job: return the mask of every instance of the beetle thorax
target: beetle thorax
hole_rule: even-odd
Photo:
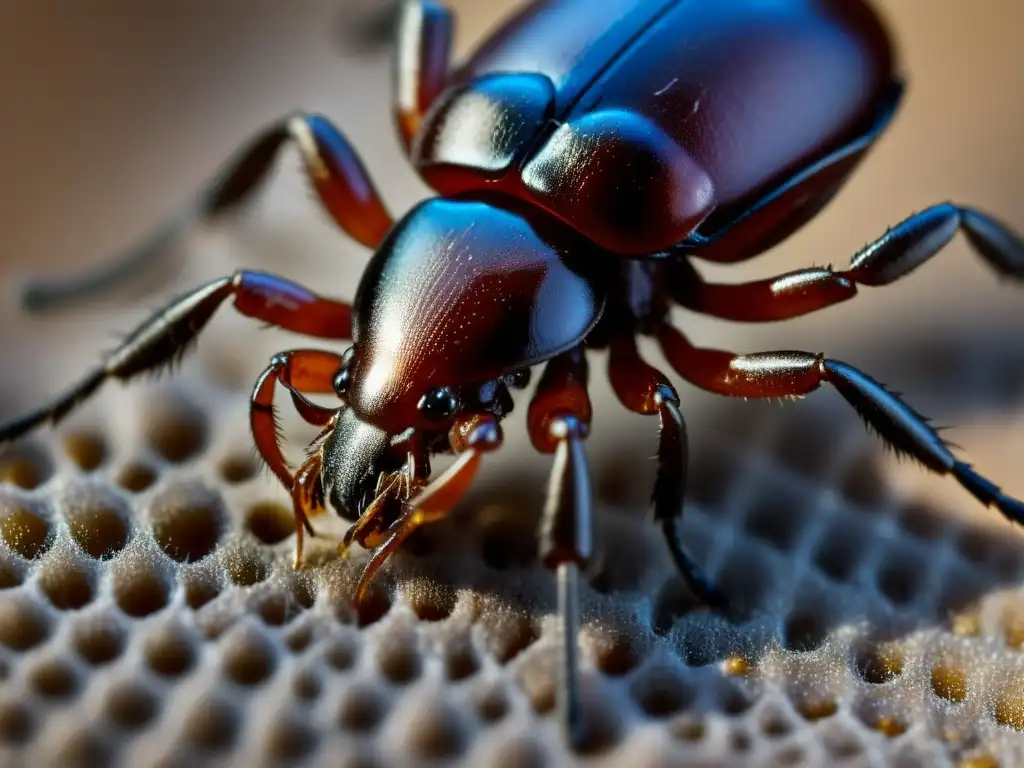
[[[594,269],[598,255],[580,245],[582,239],[540,211],[513,210],[514,202],[457,201],[433,199],[413,209],[394,229],[371,260],[358,290],[354,306],[354,352],[349,403],[363,417],[394,433],[415,424],[414,408],[423,394],[435,386],[466,387],[489,381],[543,361],[581,342],[597,320],[604,301],[593,275],[569,264],[590,258]]]

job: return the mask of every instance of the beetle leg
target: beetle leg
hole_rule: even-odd
[[[338,20],[339,26],[338,32],[339,40],[348,51],[364,54],[373,53],[394,42],[395,26],[404,0],[384,0],[366,12],[358,9],[356,14],[351,14],[349,7],[339,6]]]
[[[694,347],[679,331],[666,324],[658,334],[664,354],[678,373],[696,386],[724,395],[748,398],[800,396],[815,390],[824,383],[831,384],[894,451],[915,459],[927,468],[939,474],[952,476],[970,493],[987,506],[994,506],[1011,521],[1024,525],[1024,503],[1010,497],[964,462],[957,460],[947,444],[922,416],[874,379],[850,365],[818,354],[796,351],[784,351],[739,355],[724,351]]]
[[[258,379],[251,398],[250,413],[250,425],[258,453],[291,494],[297,531],[295,568],[301,566],[305,532],[316,535],[307,517],[323,509],[323,490],[320,478],[322,459],[319,443],[316,450],[293,476],[281,451],[278,427],[273,405],[275,387],[278,382],[287,389],[299,413],[309,423],[328,428],[337,411],[319,406],[304,398],[301,392],[324,394],[333,391],[333,378],[342,361],[341,355],[319,350],[295,350],[275,355],[270,365]]]
[[[634,412],[646,415],[658,415],[660,424],[658,455],[658,468],[653,495],[654,519],[660,523],[671,555],[682,576],[695,594],[703,603],[716,607],[725,606],[726,600],[708,581],[682,545],[679,527],[683,511],[687,479],[688,445],[686,426],[679,408],[678,394],[664,375],[641,359],[633,336],[620,336],[611,342],[608,367],[610,380],[616,396],[625,407]]]
[[[0,427],[0,444],[16,439],[44,423],[56,424],[74,408],[93,394],[110,378],[127,381],[140,374],[157,372],[174,364],[186,353],[219,306],[233,295],[235,308],[243,314],[289,331],[322,338],[341,339],[351,338],[351,307],[347,304],[320,297],[302,286],[270,274],[240,270],[232,276],[214,280],[178,298],[137,326],[102,363],[84,376],[69,390],[44,406]]]
[[[420,496],[406,503],[405,512],[388,530],[384,539],[374,550],[363,571],[355,596],[356,602],[361,602],[376,572],[384,563],[413,532],[422,525],[443,519],[469,486],[479,467],[482,451],[470,450],[465,453],[440,477],[425,489]]]
[[[385,539],[373,552],[363,571],[355,596],[356,603],[362,600],[376,572],[388,558],[414,530],[422,525],[437,521],[445,517],[464,494],[475,476],[484,453],[495,450],[501,446],[502,438],[500,425],[495,417],[489,414],[471,414],[458,419],[450,432],[450,440],[460,457],[440,477],[432,481],[415,496],[404,504],[404,512],[388,530]]]
[[[582,442],[590,431],[591,405],[587,389],[588,369],[583,350],[577,347],[548,362],[529,406],[528,425],[531,439],[537,451],[555,454],[542,522],[540,541],[540,557],[545,566],[557,572],[559,622],[561,631],[562,663],[559,668],[561,679],[558,686],[559,709],[569,742],[578,749],[586,738],[581,706],[578,654],[580,615],[578,592],[579,570],[587,565],[593,554],[594,520],[591,499],[591,483]]]
[[[906,219],[853,256],[849,269],[835,272],[828,268],[803,269],[763,281],[731,285],[704,283],[694,269],[685,260],[673,265],[671,280],[674,297],[681,305],[696,311],[725,319],[746,322],[764,322],[792,318],[830,306],[853,297],[857,292],[857,285],[876,286],[889,284],[908,274],[937,254],[961,229],[978,254],[1001,276],[1024,281],[1024,240],[1000,221],[975,209],[944,203],[929,208]]]
[[[348,557],[351,546],[354,542],[359,542],[361,546],[372,547],[380,542],[375,540],[381,538],[380,523],[379,517],[385,509],[388,502],[393,500],[395,492],[394,476],[392,474],[385,487],[379,483],[374,500],[363,512],[355,523],[347,530],[338,546],[338,555],[344,558]],[[383,474],[380,479],[385,480]]]
[[[309,457],[297,471],[291,491],[291,495],[296,527],[296,548],[294,562],[294,569],[300,569],[303,563],[304,541],[304,531],[309,531],[310,536],[316,536],[309,521],[309,517],[321,513],[324,509],[324,492],[321,478],[322,460],[322,453],[319,451]]]
[[[793,318],[831,306],[854,297],[857,293],[857,285],[842,273],[835,272],[828,268],[811,268],[798,270],[767,279],[737,284],[721,284],[704,282],[695,268],[684,258],[669,266],[668,282],[673,299],[682,306],[700,313],[737,322],[769,322]]]
[[[423,117],[435,99],[446,88],[455,17],[445,3],[438,0],[403,0],[400,12],[393,67],[393,101],[396,124],[403,147],[408,154]]]
[[[275,387],[278,382],[290,392],[294,403],[302,402],[304,406],[296,409],[307,422],[317,426],[326,426],[335,415],[335,410],[320,407],[305,398],[299,393],[324,394],[333,392],[333,375],[341,367],[341,355],[319,350],[294,350],[275,355],[270,364],[259,377],[252,393],[250,409],[250,426],[258,452],[271,470],[290,491],[295,481],[281,451],[273,403]]]
[[[305,170],[327,212],[350,237],[370,248],[376,248],[393,223],[369,175],[355,151],[341,132],[323,116],[297,114],[282,119],[259,132],[189,204],[184,212],[164,223],[152,234],[95,271],[63,280],[39,281],[26,286],[22,298],[23,307],[31,311],[42,311],[91,297],[130,277],[167,254],[176,238],[191,225],[209,220],[242,204],[267,176],[281,148],[290,142],[295,144],[302,158]]]
[[[908,274],[931,258],[954,237],[957,232],[962,230],[973,247],[996,273],[1006,277],[1024,281],[1024,240],[1004,224],[993,217],[975,209],[943,202],[909,217],[855,255],[851,261],[850,268],[842,274],[862,285],[876,286],[890,283]]]

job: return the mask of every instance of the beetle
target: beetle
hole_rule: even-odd
[[[435,193],[395,222],[346,137],[321,115],[291,114],[260,132],[197,197],[194,209],[132,252],[121,267],[157,257],[170,232],[237,207],[261,184],[282,146],[295,146],[324,208],[346,234],[374,251],[350,304],[325,297],[276,275],[243,270],[196,288],[138,326],[106,360],[53,402],[0,428],[0,441],[10,441],[43,424],[56,422],[110,379],[126,380],[167,365],[184,353],[219,306],[231,298],[237,311],[279,328],[351,344],[344,353],[303,348],[277,354],[258,380],[251,398],[251,430],[260,455],[293,496],[298,567],[308,518],[328,505],[352,523],[339,548],[357,544],[372,550],[355,597],[360,600],[377,569],[415,529],[443,517],[467,488],[483,458],[502,444],[501,422],[513,408],[512,390],[526,387],[531,369],[544,365],[526,412],[531,442],[554,459],[539,545],[541,561],[557,573],[563,652],[560,710],[572,744],[584,739],[577,672],[578,578],[594,551],[590,481],[583,446],[591,425],[587,351],[605,349],[612,388],[625,408],[658,419],[658,466],[651,505],[672,559],[698,598],[715,607],[726,600],[703,576],[679,537],[686,483],[687,437],[678,394],[666,375],[640,358],[637,336],[654,337],[679,377],[713,393],[745,398],[797,396],[830,383],[890,447],[940,474],[950,475],[979,500],[1020,524],[1024,506],[959,459],[923,417],[871,376],[843,362],[801,350],[740,354],[694,346],[670,321],[673,304],[735,322],[770,322],[796,317],[850,300],[861,286],[889,285],[924,264],[961,230],[990,267],[1005,278],[1024,279],[1024,241],[1006,225],[976,208],[943,202],[911,215],[856,254],[847,269],[809,268],[754,282],[721,286],[703,279],[692,261],[734,263],[757,256],[795,233],[833,198],[895,116],[904,89],[890,33],[864,0],[535,0],[499,28],[458,67],[449,63],[454,15],[438,0],[410,0],[400,10],[394,74],[394,116],[401,145],[418,174]],[[273,405],[276,387],[284,387],[302,418],[322,429],[297,471],[286,464],[275,428]],[[26,299],[42,309],[93,289],[96,284],[37,284]],[[457,455],[448,470],[431,480],[430,458],[442,452]],[[334,393],[341,402],[335,409],[315,404],[307,395]]]

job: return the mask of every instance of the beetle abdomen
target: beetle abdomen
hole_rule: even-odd
[[[699,226],[712,230],[732,221],[765,192],[864,132],[894,82],[892,43],[879,19],[863,0],[559,0],[547,0],[533,4],[491,37],[453,78],[451,94],[472,94],[495,76],[517,83],[528,74],[551,82],[552,103],[544,111],[543,98],[512,99],[514,88],[508,90],[509,108],[495,107],[499,125],[524,123],[514,112],[529,101],[530,125],[495,152],[486,141],[476,160],[468,147],[457,151],[451,141],[435,143],[435,156],[422,158],[424,178],[442,193],[450,195],[490,186],[538,204],[606,250],[633,257],[657,253],[677,245]],[[426,133],[446,124],[451,103],[441,100]],[[553,117],[539,137],[542,111]],[[510,162],[515,155],[523,170],[520,176]],[[828,182],[837,190],[845,177]]]
[[[873,112],[894,79],[892,45],[877,15],[861,0],[682,0],[647,30],[584,94],[567,119],[598,109],[629,109],[645,116],[678,142],[711,176],[719,209],[738,203],[769,183],[852,138]]]
[[[675,3],[693,0],[536,0],[505,24],[490,38],[482,43],[453,77],[454,82],[465,83],[487,74],[528,72],[543,75],[553,83],[556,91],[556,113],[563,115],[593,79],[609,65],[632,40]]]

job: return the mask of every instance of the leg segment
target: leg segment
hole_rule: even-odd
[[[444,90],[447,78],[454,23],[453,13],[440,0],[403,0],[399,21],[393,73],[393,96],[395,117],[400,139],[405,150],[408,154],[423,117],[436,97]]]
[[[674,297],[681,305],[705,314],[741,322],[764,322],[791,318],[822,309],[853,297],[857,292],[857,285],[876,286],[889,284],[908,274],[934,256],[961,230],[985,261],[1002,276],[1024,281],[1024,241],[1006,226],[992,217],[974,209],[944,203],[929,208],[906,219],[853,257],[849,269],[837,272],[824,268],[803,269],[763,281],[732,285],[705,283],[686,261],[673,266],[672,278]]]
[[[346,339],[351,337],[351,310],[349,305],[320,297],[301,286],[279,277],[263,273],[242,271],[232,276],[212,281],[177,299],[142,323],[107,357],[104,363],[88,373],[68,391],[47,405],[16,420],[0,427],[0,444],[16,439],[46,422],[54,424],[91,395],[109,378],[126,381],[140,374],[155,372],[173,364],[184,355],[220,305],[230,297],[234,297],[235,308],[243,314],[290,331],[323,338]]]
[[[994,506],[1011,521],[1024,524],[1024,504],[1006,495],[996,486],[975,472],[969,464],[957,460],[946,443],[924,418],[881,384],[850,365],[815,354],[794,351],[738,355],[723,351],[696,348],[674,328],[666,325],[658,334],[665,356],[679,374],[695,385],[722,394],[738,397],[781,397],[805,395],[826,382],[834,387],[895,452],[911,457],[938,474],[951,475],[967,490],[986,506]]]
[[[340,355],[319,350],[296,350],[275,355],[270,365],[259,378],[252,394],[250,409],[250,425],[257,450],[270,469],[291,494],[297,534],[295,568],[301,567],[304,544],[304,530],[315,535],[308,518],[324,508],[324,493],[320,478],[322,459],[317,441],[312,447],[311,454],[293,477],[281,450],[280,437],[273,404],[275,388],[278,382],[287,389],[300,415],[308,422],[328,429],[337,411],[319,406],[309,401],[301,393],[321,394],[333,391],[332,381],[343,360]]]
[[[685,260],[670,266],[669,281],[673,299],[682,306],[700,313],[732,321],[757,323],[783,320],[793,318],[829,307],[854,297],[857,293],[857,285],[843,272],[834,272],[828,268],[811,268],[798,270],[764,280],[735,284],[721,284],[704,282],[695,268]]]
[[[359,3],[357,7],[361,12],[354,16],[348,5],[338,7],[339,42],[343,43],[346,49],[363,54],[374,53],[394,42],[394,32],[403,0],[384,0],[368,11],[362,11]]]
[[[200,192],[184,213],[165,223],[152,235],[95,272],[62,281],[32,283],[23,293],[23,304],[29,311],[44,311],[100,293],[123,278],[127,278],[161,257],[182,231],[193,224],[204,222],[241,205],[267,176],[281,148],[291,141],[298,148],[306,171],[324,207],[338,225],[350,236],[367,247],[376,248],[392,225],[392,220],[360,159],[345,137],[325,118],[315,115],[295,115],[268,126],[235,156],[209,186]]]
[[[297,350],[277,354],[256,382],[251,398],[250,411],[250,424],[256,447],[263,459],[289,491],[295,482],[280,448],[273,401],[276,386],[279,382],[291,395],[299,413],[307,422],[317,426],[327,426],[337,411],[320,407],[306,399],[301,393],[325,394],[333,391],[332,381],[343,360],[340,355],[318,350]]]
[[[502,433],[497,419],[489,414],[468,414],[456,420],[448,435],[452,450],[460,456],[443,474],[410,499],[403,502],[403,512],[383,533],[372,524],[376,516],[367,511],[346,535],[339,550],[343,556],[352,539],[362,544],[377,540],[379,532],[383,538],[372,554],[361,576],[355,598],[358,603],[363,599],[376,572],[388,558],[414,530],[422,525],[439,520],[446,516],[466,491],[476,474],[483,454],[498,449],[502,443]]]
[[[304,550],[304,531],[308,531],[311,537],[316,535],[309,521],[309,516],[314,516],[324,510],[324,492],[321,479],[322,457],[318,452],[309,457],[298,470],[291,491],[291,496],[296,529],[296,547],[293,567],[297,570],[302,567]]]
[[[588,373],[583,349],[576,348],[548,362],[529,407],[528,422],[532,442],[538,451],[555,454],[543,517],[540,541],[540,556],[545,566],[557,572],[558,600],[563,658],[559,669],[562,676],[558,687],[559,709],[569,742],[575,747],[581,745],[586,737],[580,704],[577,647],[580,619],[578,591],[579,569],[586,566],[593,554],[594,530],[590,478],[582,442],[589,432],[591,406],[586,387]]]
[[[678,395],[666,377],[641,359],[633,336],[622,336],[612,342],[609,359],[609,375],[613,389],[620,402],[631,411],[646,415],[658,415],[660,423],[658,457],[658,471],[653,495],[654,519],[660,523],[672,558],[691,589],[702,602],[715,607],[725,606],[725,598],[707,581],[681,543],[679,525],[683,511],[687,479],[688,445],[685,423],[680,412]]]

